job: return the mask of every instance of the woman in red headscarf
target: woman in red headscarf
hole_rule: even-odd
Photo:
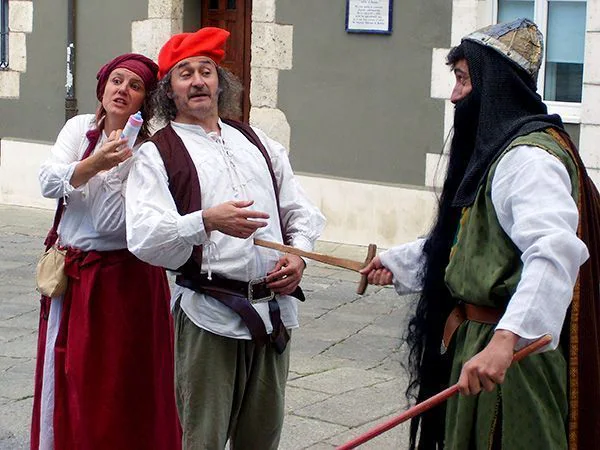
[[[49,159],[42,165],[39,178],[44,197],[58,199],[57,218],[45,244],[50,245],[58,238],[57,245],[68,249],[65,263],[68,285],[65,295],[54,298],[42,297],[31,440],[31,449],[87,450],[92,449],[180,449],[180,432],[174,400],[172,326],[169,308],[169,286],[164,270],[139,261],[128,251],[126,242],[124,193],[132,152],[120,135],[130,115],[140,110],[145,121],[137,141],[148,137],[147,123],[150,118],[149,95],[156,85],[157,65],[145,56],[132,53],[119,56],[102,67],[98,73],[97,97],[100,102],[96,114],[79,115],[69,120],[59,134]]]

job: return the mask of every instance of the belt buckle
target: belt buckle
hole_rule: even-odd
[[[275,294],[272,290],[266,287],[266,276],[261,278],[253,279],[248,282],[248,291],[247,295],[248,299],[252,304],[259,303],[267,302],[273,299]]]

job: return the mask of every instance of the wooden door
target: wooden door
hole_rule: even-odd
[[[242,96],[242,118],[246,123],[249,118],[250,103],[249,99],[250,79],[250,52],[251,18],[252,4],[251,0],[202,0],[201,23],[202,27],[209,26],[218,27],[228,30],[231,34],[226,47],[226,55],[221,64],[239,77],[244,88]]]

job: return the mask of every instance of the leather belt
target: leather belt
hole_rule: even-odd
[[[283,353],[289,340],[289,334],[281,319],[280,309],[272,291],[266,287],[266,282],[264,278],[246,282],[224,278],[214,274],[210,281],[205,274],[193,279],[184,277],[180,275],[176,277],[176,284],[211,296],[227,306],[237,313],[248,328],[254,341],[261,346],[270,342],[279,354]],[[252,303],[268,302],[269,312],[273,330],[269,336],[266,331],[265,325],[257,311],[253,308]],[[299,287],[292,295],[303,301],[305,297]]]
[[[274,292],[266,287],[266,277],[260,278],[247,282],[225,278],[224,277],[213,274],[210,281],[204,274],[194,281],[206,289],[215,289],[248,299],[252,303],[257,303],[266,302],[274,298]]]
[[[459,303],[451,312],[445,323],[443,337],[441,352],[443,355],[449,347],[452,337],[459,326],[466,320],[488,324],[497,324],[504,314],[505,309],[480,306],[464,303]]]

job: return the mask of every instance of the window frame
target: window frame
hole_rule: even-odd
[[[560,115],[564,122],[577,124],[581,123],[581,118],[582,102],[571,102],[551,101],[544,99],[545,87],[545,74],[547,61],[546,58],[546,47],[544,47],[544,54],[543,63],[538,74],[537,87],[540,94],[544,102],[548,107],[550,113],[555,113]],[[548,20],[548,0],[534,0],[534,21],[538,26],[545,39],[544,45],[546,43]],[[492,0],[492,13],[493,23],[498,23],[498,4],[500,0]],[[589,1],[585,0],[586,6],[586,16],[587,14],[587,8]],[[584,56],[584,71],[586,62]]]
[[[0,70],[8,70],[9,66],[9,31],[8,16],[9,0],[0,0]]]

